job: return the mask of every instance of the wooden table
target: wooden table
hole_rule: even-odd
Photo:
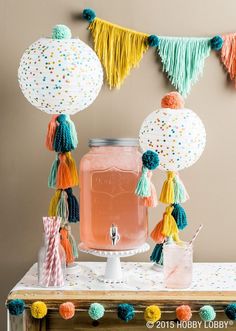
[[[217,313],[216,321],[228,321],[224,330],[236,330],[236,323],[227,320],[223,312],[226,305],[231,302],[236,301],[236,263],[195,263],[193,281],[191,288],[184,290],[166,290],[163,285],[163,274],[153,270],[151,263],[134,263],[130,262],[122,263],[122,267],[127,279],[127,284],[104,284],[98,281],[97,277],[104,272],[105,263],[93,262],[80,262],[75,274],[67,274],[65,287],[61,289],[42,289],[37,286],[37,269],[35,265],[30,269],[19,283],[13,288],[6,301],[19,298],[24,300],[27,308],[23,316],[19,317],[8,316],[8,330],[13,331],[42,331],[46,330],[55,331],[71,330],[84,331],[93,329],[92,323],[87,313],[89,305],[94,302],[100,302],[105,306],[106,312],[97,329],[104,330],[147,330],[143,316],[144,309],[151,304],[158,304],[162,311],[161,323],[157,328],[167,329],[168,325],[172,330],[180,329],[170,327],[166,321],[173,322],[175,318],[175,308],[181,304],[189,304],[194,312],[192,321],[200,321],[197,312],[202,305],[207,304],[213,305]],[[128,323],[118,320],[116,313],[117,304],[124,302],[134,304],[136,312],[135,319]],[[47,317],[42,320],[36,320],[31,317],[29,308],[32,302],[42,300],[47,304],[49,311]],[[72,301],[76,307],[76,315],[72,320],[66,321],[59,316],[58,311],[59,304],[66,301]],[[203,325],[196,330],[204,330]]]

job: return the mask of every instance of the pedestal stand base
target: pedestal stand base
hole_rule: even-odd
[[[83,252],[88,253],[95,256],[107,258],[107,261],[105,269],[105,274],[101,276],[98,277],[99,280],[105,283],[122,283],[126,282],[126,280],[122,272],[120,258],[122,257],[126,257],[131,256],[148,251],[150,248],[149,244],[146,243],[139,247],[135,249],[122,251],[111,251],[99,250],[93,249],[86,247],[84,243],[80,243],[79,246],[79,250]]]

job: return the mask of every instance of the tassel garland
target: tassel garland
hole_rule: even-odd
[[[173,207],[172,215],[176,222],[177,226],[179,230],[183,230],[188,224],[186,213],[184,209],[181,205],[177,204],[174,204]]]
[[[164,183],[162,189],[160,196],[159,201],[163,203],[168,204],[174,203],[174,185],[173,181],[175,174],[174,172],[170,171],[168,171],[167,174],[167,178]]]
[[[166,241],[166,236],[164,236],[162,232],[163,232],[163,220],[161,220],[152,231],[150,235],[150,236],[153,240],[155,242],[159,244],[164,243],[165,239]],[[163,217],[164,219],[164,214]]]
[[[57,121],[59,125],[57,126],[54,139],[54,143],[53,146],[55,151],[58,152],[62,153],[70,151],[74,149],[74,148],[71,135],[71,125],[68,123],[67,118],[68,120],[68,115],[66,115],[62,114],[57,117]]]
[[[189,198],[189,196],[183,183],[180,178],[178,174],[176,172],[174,179],[173,178],[174,186],[174,202],[180,204],[178,203],[183,203],[187,201]]]
[[[71,229],[69,225],[68,227],[68,238],[72,248],[72,252],[74,259],[78,258],[79,255],[78,252],[77,244],[74,237],[73,236],[71,232]]]
[[[56,215],[61,217],[61,227],[64,226],[64,225],[68,220],[69,213],[68,209],[67,194],[65,191],[62,191],[56,209]]]
[[[72,247],[69,240],[68,230],[65,228],[61,228],[60,232],[61,238],[61,244],[63,247],[65,251],[66,257],[66,264],[68,265],[74,262],[74,259]]]
[[[66,162],[69,168],[70,173],[72,181],[71,184],[72,187],[77,186],[78,186],[79,182],[78,174],[76,166],[75,161],[72,156],[71,152],[67,152],[66,154],[65,152],[66,158]]]
[[[58,167],[59,162],[58,158],[58,154],[52,165],[48,179],[48,187],[51,188],[56,188],[56,182]]]
[[[64,189],[68,188],[72,186],[72,178],[71,174],[70,169],[66,161],[66,155],[64,154],[59,154],[59,163],[56,182],[56,187],[59,189]]]
[[[146,203],[156,207],[157,203],[156,192],[154,185],[151,183],[151,179],[152,175],[151,171],[156,169],[158,167],[159,163],[159,158],[157,153],[150,150],[147,150],[142,156],[142,164],[143,162],[142,170],[142,174],[139,180],[135,191],[136,195],[137,195],[143,198],[151,198],[147,200],[146,199]]]
[[[206,58],[210,55],[211,45],[210,38],[190,38],[168,37],[160,37],[158,49],[158,52],[161,58],[163,66],[163,71],[166,72],[171,82],[180,93],[182,96],[186,97],[189,93],[192,85],[197,82],[198,78],[202,75],[204,66],[204,62]]]
[[[73,194],[73,192],[71,188],[67,188],[66,191],[68,199],[68,205],[69,215],[68,220],[70,223],[74,223],[79,221],[79,204],[76,198]]]
[[[62,191],[60,190],[56,190],[55,193],[51,199],[49,206],[49,208],[48,215],[52,217],[53,216],[57,216],[57,206],[59,202],[61,194]]]
[[[69,115],[67,115],[67,122],[69,123],[70,131],[71,138],[72,144],[73,149],[76,149],[78,144],[78,138],[77,133],[74,122],[70,119]]]
[[[235,88],[236,86],[236,33],[231,33],[233,34],[230,34],[223,36],[223,40],[224,40],[223,46],[221,50],[221,60],[230,76],[230,79],[235,81]]]
[[[172,214],[174,207],[172,206],[168,206],[166,209],[163,220],[163,225],[162,234],[167,237],[172,236],[175,241],[179,241],[178,236],[178,228],[175,220],[172,215]]]
[[[151,194],[150,181],[148,177],[148,169],[143,166],[142,169],[142,174],[138,182],[135,192],[135,194],[141,197],[150,197]]]
[[[51,151],[53,151],[54,147],[53,148],[54,143],[54,139],[57,126],[57,119],[58,115],[53,115],[51,120],[48,125],[47,135],[46,136],[46,140],[45,144],[47,148]]]
[[[163,244],[156,244],[152,253],[150,257],[150,259],[151,261],[162,265],[163,263]]]

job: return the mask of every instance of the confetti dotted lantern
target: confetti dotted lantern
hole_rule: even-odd
[[[79,39],[70,39],[71,34],[69,28],[63,25],[59,25],[53,28],[52,38],[41,38],[35,42],[26,50],[21,59],[18,73],[19,83],[22,91],[27,100],[34,106],[42,111],[51,114],[74,114],[88,107],[97,97],[103,82],[103,71],[99,60],[95,52],[87,45]]]
[[[152,150],[158,153],[160,163],[159,168],[160,170],[171,171],[178,171],[191,166],[199,159],[204,149],[206,141],[206,134],[204,126],[200,119],[192,110],[185,108],[179,108],[173,107],[173,100],[170,98],[171,92],[168,96],[167,102],[162,102],[162,108],[155,111],[148,115],[144,121],[141,127],[139,136],[140,140],[140,145],[143,151]],[[176,97],[177,93],[173,92],[174,96]],[[179,105],[183,105],[180,101]]]

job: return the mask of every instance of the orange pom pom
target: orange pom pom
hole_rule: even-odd
[[[192,315],[191,309],[189,305],[182,305],[176,308],[176,316],[179,321],[189,321],[191,319]]]
[[[150,235],[150,236],[153,240],[155,242],[159,244],[163,243],[165,241],[166,237],[162,234],[163,226],[163,220],[161,220],[152,231]]]
[[[170,92],[163,97],[161,101],[161,107],[164,108],[179,109],[184,108],[184,100],[182,96],[177,92]]]
[[[75,314],[75,307],[73,303],[71,302],[67,302],[60,304],[59,309],[59,313],[62,318],[66,320],[73,318],[73,317]]]

